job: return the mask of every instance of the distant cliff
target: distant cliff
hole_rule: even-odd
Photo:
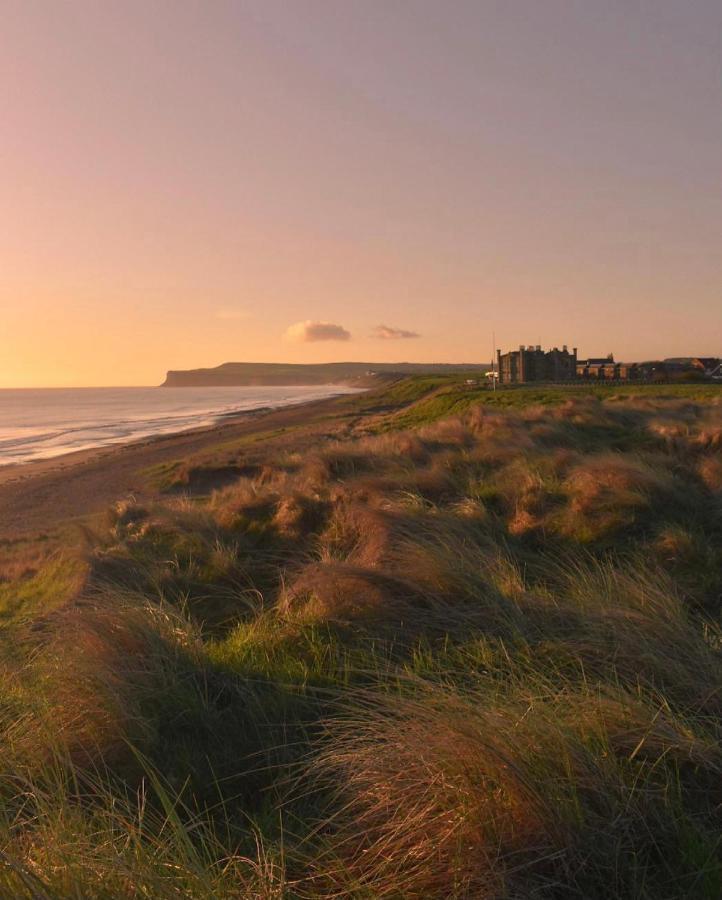
[[[368,382],[376,375],[439,374],[449,374],[487,370],[490,364],[443,364],[341,362],[320,364],[252,363],[226,363],[214,368],[168,371],[163,387],[240,386],[274,386],[336,384],[361,381]]]

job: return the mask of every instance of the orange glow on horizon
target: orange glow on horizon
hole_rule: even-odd
[[[71,4],[14,4],[5,12],[0,43],[0,78],[9,89],[3,111],[2,176],[0,182],[0,387],[161,383],[167,370],[217,365],[226,361],[489,361],[492,328],[502,349],[529,343],[577,345],[583,355],[614,353],[618,359],[722,353],[722,254],[722,198],[718,186],[722,133],[718,112],[718,59],[706,35],[721,32],[722,9],[625,11],[537,4],[418,3],[412,18],[405,4],[344,5],[251,3],[201,6],[182,0],[99,4],[80,0]],[[289,326],[310,321],[336,326],[351,339],[283,340]]]

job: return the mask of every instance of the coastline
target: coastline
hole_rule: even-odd
[[[357,394],[339,394],[280,407],[249,410],[225,417],[213,424],[110,446],[79,450],[49,458],[0,467],[0,542],[49,533],[67,523],[78,522],[103,512],[119,499],[131,495],[150,503],[162,493],[147,476],[147,470],[164,463],[172,463],[224,443],[251,436],[256,432],[274,431],[313,425],[319,418],[343,412],[344,401]]]
[[[322,386],[262,386],[246,388],[171,388],[164,392],[156,388],[83,388],[31,389],[26,396],[18,389],[0,390],[0,470],[7,467],[62,457],[80,451],[95,451],[167,435],[207,428],[247,413],[267,411],[359,391],[346,385],[328,383]]]
[[[68,451],[52,456],[29,460],[25,462],[4,464],[0,465],[0,488],[6,484],[25,480],[32,477],[66,469],[104,458],[130,448],[149,447],[157,443],[174,442],[183,437],[193,435],[212,434],[230,425],[275,411],[279,411],[290,407],[264,407],[256,409],[221,414],[214,423],[141,437],[115,443]],[[307,405],[299,403],[294,405]],[[306,401],[312,403],[318,401]]]

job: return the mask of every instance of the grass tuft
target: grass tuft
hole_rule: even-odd
[[[543,387],[493,392],[441,377],[400,379],[338,404],[338,414],[277,432],[258,431],[146,473],[161,491],[153,503],[121,498],[77,552],[55,535],[0,544],[0,897],[27,898],[419,898],[701,898],[722,896],[722,654],[722,478],[720,389],[705,385]]]

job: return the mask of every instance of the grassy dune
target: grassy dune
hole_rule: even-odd
[[[719,624],[722,593],[722,395],[716,387],[499,391],[495,396],[441,376],[400,380],[375,393],[339,401],[343,427],[312,438],[301,428],[211,450],[148,474],[164,492],[155,505],[119,498],[104,526],[85,533],[82,546],[36,563],[27,547],[16,549],[1,584],[0,896],[18,898],[192,897],[197,898],[716,898],[722,895],[722,673]]]

